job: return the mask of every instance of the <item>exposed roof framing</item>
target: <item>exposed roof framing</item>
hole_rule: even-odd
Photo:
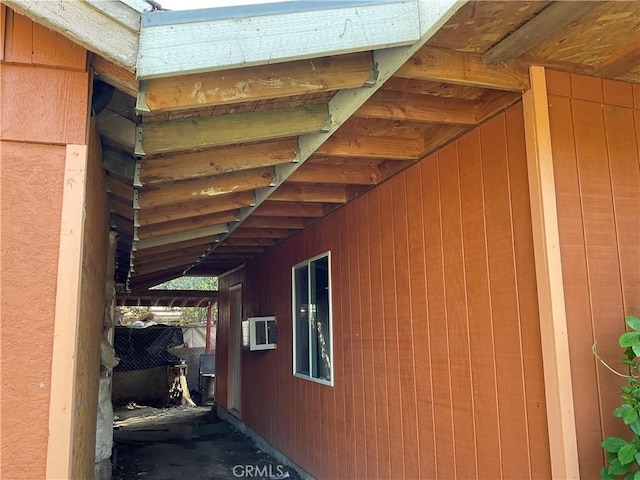
[[[167,290],[147,290],[129,294],[121,293],[116,295],[116,302],[118,306],[153,306],[176,307],[206,307],[210,302],[213,303],[217,302],[218,296],[218,291]]]
[[[640,2],[465,2],[420,0],[380,1],[368,3],[340,2],[288,2],[257,7],[190,12],[151,12],[144,15],[142,36],[148,40],[173,26],[193,36],[167,34],[157,45],[144,45],[137,58],[138,75],[106,55],[93,55],[92,65],[98,77],[118,88],[110,104],[95,120],[103,140],[103,163],[107,171],[112,228],[118,232],[118,279],[137,291],[184,274],[218,275],[233,269],[285,239],[516,102],[529,84],[528,65],[538,64],[566,71],[639,82]],[[108,4],[92,0],[83,6],[87,22],[102,21],[131,31]],[[33,17],[58,7],[55,1],[34,3]],[[224,27],[213,40],[204,26]],[[191,54],[205,41],[216,49]],[[91,44],[95,26],[82,30]],[[64,25],[50,21],[51,28],[64,29]],[[147,7],[137,4],[136,14]],[[397,40],[403,45],[387,48]],[[30,1],[11,2],[31,6]],[[394,21],[395,32],[386,28]]]
[[[283,3],[226,10],[222,8],[202,10],[187,18],[176,12],[157,11],[144,14],[140,38],[140,49],[138,55],[138,76],[142,79],[283,62],[294,60],[414,44],[420,40],[433,25],[421,21],[426,17],[423,11],[427,6],[423,0],[388,0],[384,2],[324,2],[322,10],[299,8],[295,11],[285,11],[291,7]],[[238,17],[243,11],[252,16]],[[432,8],[437,11],[440,5],[436,4]],[[229,10],[233,15],[224,15]]]

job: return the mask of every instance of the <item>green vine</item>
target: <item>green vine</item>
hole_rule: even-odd
[[[613,480],[621,477],[625,480],[640,480],[640,382],[639,378],[640,368],[640,330],[640,318],[627,315],[626,320],[629,330],[619,337],[619,346],[625,349],[622,364],[629,367],[629,374],[625,376],[627,384],[621,388],[622,405],[614,410],[613,416],[621,419],[630,429],[633,435],[630,441],[617,437],[608,437],[600,444],[606,453],[606,464],[601,470],[600,475],[602,480]]]

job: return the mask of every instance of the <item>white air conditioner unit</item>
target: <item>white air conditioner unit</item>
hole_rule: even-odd
[[[247,318],[242,321],[242,345],[244,349],[251,350],[262,350],[275,349],[277,345],[277,325],[275,316],[267,316],[263,317],[253,317]]]

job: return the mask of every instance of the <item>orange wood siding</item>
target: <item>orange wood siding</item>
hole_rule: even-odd
[[[44,478],[47,452],[48,420],[54,319],[62,194],[65,154],[65,146],[26,144],[2,141],[0,145],[2,162],[1,173],[2,274],[1,278],[2,328],[0,338],[2,357],[0,400],[2,407],[0,422],[2,464],[0,474],[2,478]]]
[[[66,144],[73,143],[84,144],[86,139],[89,92],[89,73],[84,71],[87,51],[58,36],[52,37],[30,21],[2,5],[1,12],[2,57],[0,81],[1,235],[2,250],[1,301],[2,305],[0,402],[2,406],[0,421],[1,478],[44,478],[46,472],[54,322],[56,296]],[[87,443],[85,450],[92,449],[95,437],[86,432],[77,439]],[[80,372],[93,377],[97,365],[93,362]],[[92,400],[87,399],[79,414],[84,416]],[[85,458],[94,458],[92,450]],[[95,430],[95,408],[92,425]]]
[[[542,366],[521,103],[249,263],[244,270],[221,279],[218,352],[227,351],[228,314],[227,289],[236,282],[243,281],[245,315],[278,315],[279,345],[275,351],[243,353],[243,420],[306,470],[320,478],[550,478],[550,470]],[[333,330],[335,387],[328,387],[292,376],[291,271],[293,264],[328,250],[332,256]],[[227,370],[218,362],[218,385],[227,383]]]
[[[618,393],[622,380],[598,364],[591,351],[593,343],[597,341],[598,353],[608,364],[618,369],[622,351],[616,341],[625,328],[624,315],[640,315],[640,129],[640,89],[627,83],[547,71],[550,122],[556,186],[559,229],[570,349],[580,471],[584,478],[597,476],[604,459],[599,443],[607,436],[624,434],[621,422],[611,416],[613,409],[620,404]]]

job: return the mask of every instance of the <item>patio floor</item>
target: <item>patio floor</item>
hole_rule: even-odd
[[[129,410],[117,410],[114,430],[113,480],[147,479],[164,480],[187,479],[191,480],[247,478],[262,479],[288,479],[299,480],[297,473],[256,448],[250,440],[216,415],[214,407],[176,407],[165,409],[139,407]]]

